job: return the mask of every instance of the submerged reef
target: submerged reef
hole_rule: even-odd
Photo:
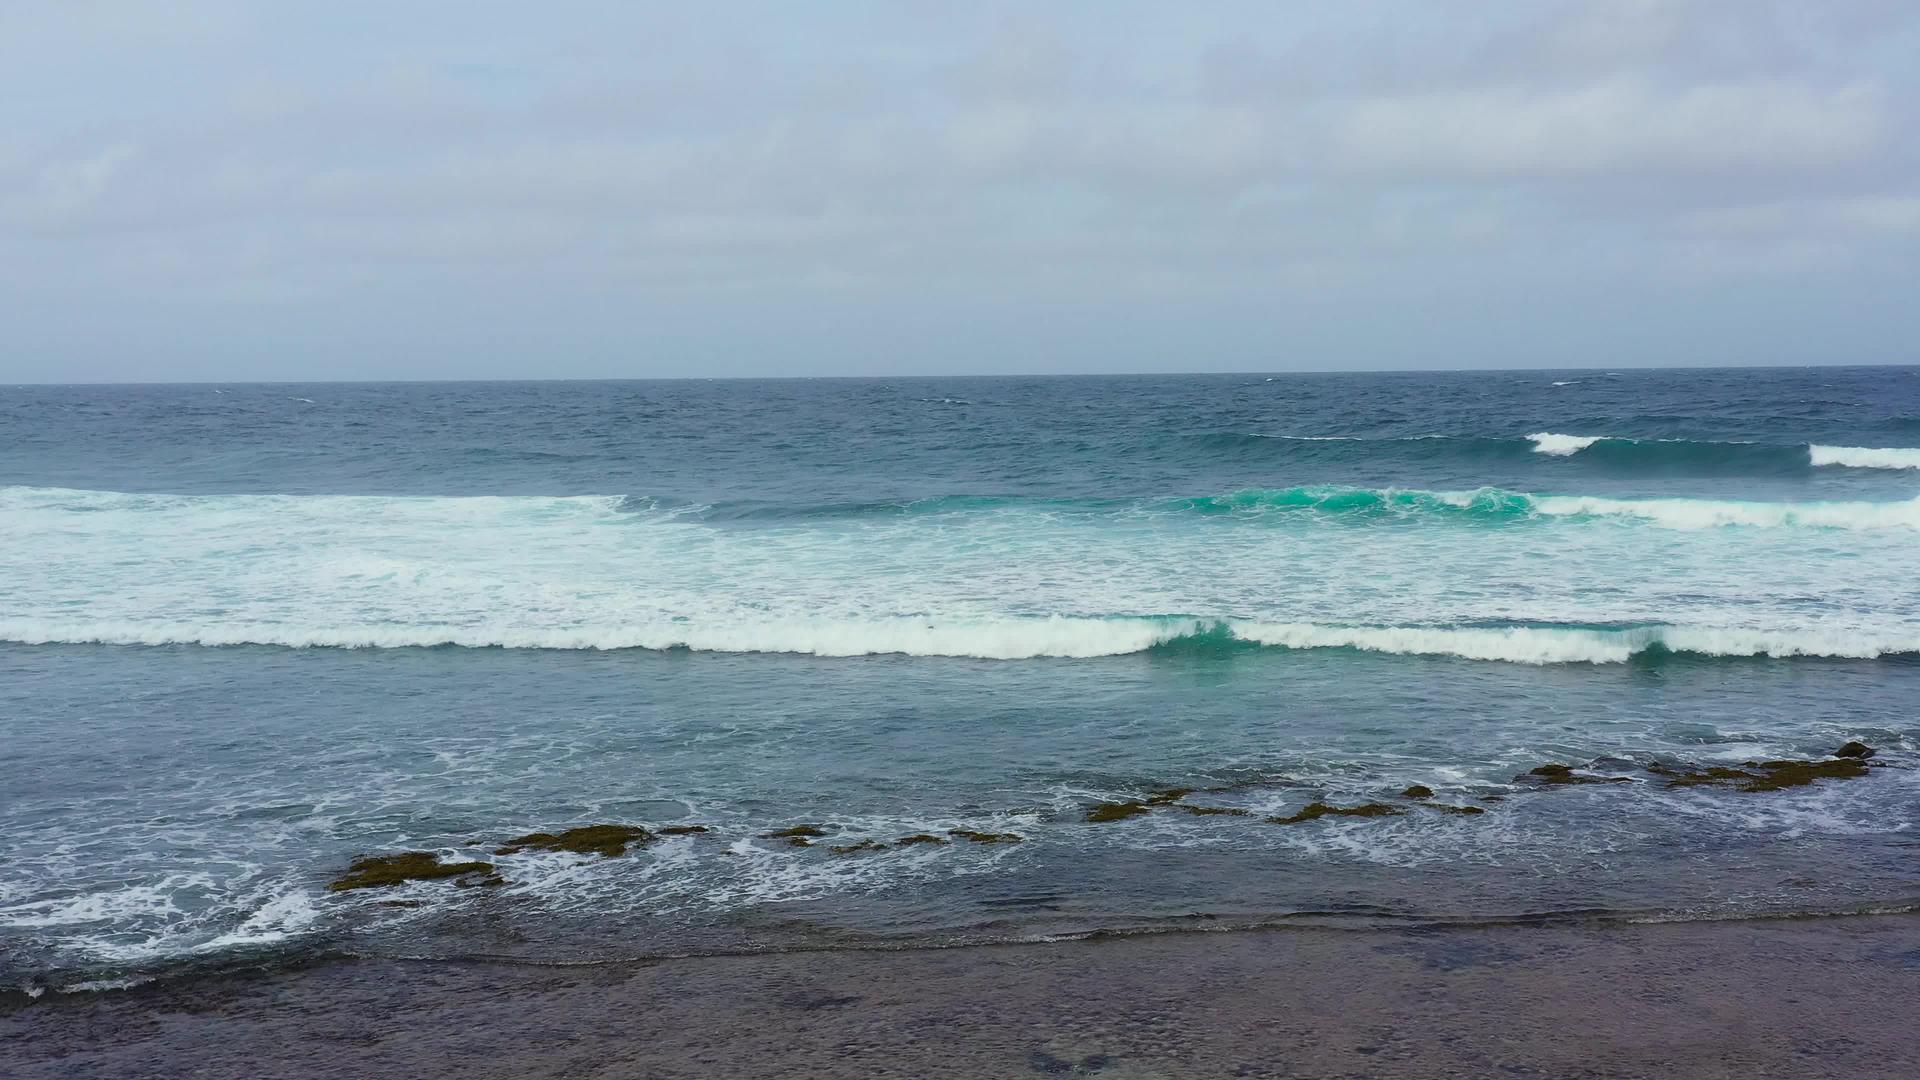
[[[1203,806],[1177,803],[1171,804],[1171,808],[1196,816],[1251,816],[1251,812],[1242,808]]]
[[[604,857],[624,856],[629,844],[646,844],[655,839],[655,834],[643,827],[624,825],[602,824],[572,828],[559,833],[536,832],[512,839],[496,850],[495,855],[512,855],[527,849],[585,854],[598,854]]]
[[[1383,803],[1371,802],[1352,807],[1339,807],[1316,801],[1292,815],[1284,817],[1272,816],[1265,819],[1268,823],[1283,824],[1293,824],[1331,816],[1340,816],[1369,818],[1401,815],[1403,811]]]
[[[437,854],[431,852],[414,851],[387,855],[363,856],[350,864],[348,872],[328,885],[329,892],[394,886],[410,881],[458,879],[457,884],[475,886],[496,886],[504,884],[493,864],[484,861],[440,862]]]
[[[1667,769],[1669,787],[1722,786],[1745,792],[1765,792],[1810,785],[1820,779],[1851,779],[1866,775],[1870,768],[1865,760],[1853,756],[1819,761],[1783,760],[1744,763],[1740,768],[1718,766],[1680,773]]]
[[[863,839],[856,843],[847,845],[836,845],[829,848],[832,853],[838,855],[846,855],[869,851],[883,851],[888,850],[888,845],[882,842],[871,839]]]
[[[893,843],[895,847],[906,847],[920,845],[943,845],[949,842],[946,838],[926,833],[919,833],[900,838]]]

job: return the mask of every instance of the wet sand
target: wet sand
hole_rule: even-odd
[[[549,968],[474,962],[349,961],[288,972],[216,978],[0,1006],[0,1073],[17,1080],[89,1077],[804,1077],[1329,1077],[1920,1077],[1920,915],[1794,921],[1623,926],[1511,926],[1425,931],[1292,930],[1188,934],[945,950],[790,954]]]

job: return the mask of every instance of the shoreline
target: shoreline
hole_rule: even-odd
[[[1298,928],[1099,937],[1068,941],[914,950],[772,953],[559,967],[484,961],[345,960],[273,972],[219,975],[0,1006],[0,1054],[16,1078],[194,1076],[656,1077],[1105,1075],[1109,1077],[1752,1076],[1920,1076],[1920,913],[1785,920],[1349,930]]]

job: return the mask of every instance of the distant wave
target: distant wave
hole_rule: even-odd
[[[1223,452],[1281,454],[1318,461],[1361,455],[1394,457],[1443,455],[1472,463],[1505,462],[1517,465],[1533,457],[1559,458],[1623,473],[1651,472],[1747,475],[1785,475],[1822,467],[1877,469],[1920,469],[1920,448],[1841,447],[1818,444],[1675,438],[1649,438],[1540,431],[1521,437],[1426,435],[1383,437],[1253,432],[1202,437]]]
[[[1669,457],[1676,460],[1699,459],[1706,456],[1729,457],[1750,457],[1756,464],[1767,463],[1777,465],[1789,459],[1813,467],[1831,466],[1874,469],[1920,469],[1920,448],[1876,448],[1833,446],[1814,444],[1788,446],[1738,441],[1702,441],[1678,439],[1646,439],[1539,432],[1528,436],[1535,453],[1566,458],[1599,447]]]
[[[1620,663],[1648,654],[1685,654],[1705,657],[1838,658],[1867,659],[1920,653],[1920,631],[1904,637],[1841,632],[1650,625],[1620,628],[1549,625],[1457,626],[1351,626],[1172,616],[944,619],[912,617],[660,624],[551,630],[438,626],[314,627],[265,624],[0,621],[0,640],[26,644],[173,645],[364,649],[443,647],[561,650],[684,650],[727,653],[775,653],[846,657],[892,654],[998,660],[1099,657],[1168,650],[1252,649],[1301,650],[1332,649],[1529,664]]]

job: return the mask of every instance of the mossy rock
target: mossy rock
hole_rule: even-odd
[[[630,844],[646,844],[655,839],[655,834],[640,826],[604,824],[578,827],[556,833],[538,832],[511,839],[495,851],[495,855],[513,855],[525,850],[535,850],[584,854],[598,854],[604,857],[624,856]]]
[[[1487,813],[1483,807],[1468,805],[1452,805],[1435,803],[1430,805],[1435,809],[1446,813],[1460,815],[1477,815]]]
[[[1548,763],[1530,770],[1527,774],[1515,778],[1517,782],[1531,782],[1553,785],[1572,785],[1631,782],[1633,778],[1621,776],[1613,777],[1594,776],[1577,773],[1568,765],[1557,763]]]
[[[1174,803],[1192,793],[1194,789],[1188,788],[1166,788],[1151,792],[1143,801],[1147,805],[1166,805]]]
[[[948,835],[959,839],[963,839],[975,843],[1020,843],[1024,841],[1024,837],[1011,833],[998,833],[965,829],[950,829]]]
[[[712,831],[709,826],[694,824],[665,826],[655,830],[658,835],[668,836],[703,834]]]
[[[1204,806],[1184,804],[1173,804],[1171,808],[1196,816],[1251,816],[1251,812],[1244,809],[1227,807]]]
[[[921,845],[943,845],[949,842],[946,838],[928,833],[919,833],[900,838],[894,842],[894,847],[907,847]]]
[[[1282,824],[1293,824],[1331,816],[1340,816],[1370,818],[1401,815],[1403,811],[1388,805],[1376,802],[1371,802],[1352,807],[1339,807],[1316,801],[1292,815],[1284,817],[1275,816],[1266,818],[1269,823]]]
[[[1149,806],[1140,801],[1116,801],[1096,804],[1088,810],[1085,820],[1091,823],[1099,823],[1117,821],[1149,813]]]
[[[1415,784],[1403,789],[1402,796],[1411,799],[1428,799],[1434,796],[1434,791],[1425,785]]]
[[[1832,757],[1839,758],[1865,759],[1873,757],[1877,753],[1876,749],[1858,741],[1849,741],[1833,752]]]
[[[833,846],[828,850],[837,855],[847,855],[870,851],[883,851],[888,850],[888,844],[870,839],[864,839],[854,844]]]
[[[415,851],[386,855],[364,856],[350,864],[347,874],[329,884],[328,891],[343,891],[366,888],[389,887],[413,881],[473,878],[468,883],[493,886],[503,884],[493,864],[482,861],[469,861],[441,863],[438,856],[432,852]]]
[[[787,828],[760,834],[761,838],[774,839],[804,839],[825,837],[829,834],[821,826],[813,824],[798,824]]]
[[[1863,758],[1845,757],[1818,761],[1784,760],[1745,763],[1741,768],[1713,767],[1686,773],[1669,780],[1668,787],[1711,786],[1727,786],[1743,792],[1765,792],[1810,785],[1821,779],[1851,779],[1866,775],[1870,768]]]

